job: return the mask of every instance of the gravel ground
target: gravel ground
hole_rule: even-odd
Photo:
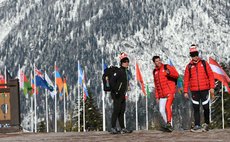
[[[0,142],[55,142],[78,142],[82,141],[87,142],[106,142],[110,141],[115,142],[134,142],[132,141],[139,142],[175,142],[229,142],[230,140],[230,129],[220,130],[214,129],[216,130],[211,130],[207,132],[198,133],[194,133],[189,131],[175,131],[171,133],[159,131],[152,130],[150,131],[134,131],[133,133],[129,134],[118,134],[114,135],[110,134],[107,132],[84,132],[86,133],[80,132],[81,133],[76,132],[72,132],[62,133],[63,132],[55,133],[36,133],[38,134],[30,133],[21,133],[23,132],[14,133],[0,134]]]

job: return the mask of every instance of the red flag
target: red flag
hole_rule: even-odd
[[[210,57],[209,59],[209,63],[214,75],[214,78],[222,82],[224,86],[226,86],[227,89],[230,94],[230,89],[228,85],[228,82],[230,82],[230,80],[227,74],[226,73],[216,61]]]
[[[0,74],[0,84],[5,84],[5,80],[4,76]],[[5,86],[0,86],[0,88],[5,88]]]
[[[142,76],[138,65],[136,62],[136,78],[139,83],[140,83],[142,91],[144,94],[145,96],[146,94],[145,87],[144,86],[144,82],[142,78]]]

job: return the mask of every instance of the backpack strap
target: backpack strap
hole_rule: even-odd
[[[167,68],[167,64],[164,64],[164,69],[166,72]]]
[[[206,65],[206,61],[205,60],[201,60],[203,66],[205,70],[206,75],[208,78],[208,75]],[[189,70],[189,78],[191,78],[191,68],[192,64],[190,62],[188,66]]]
[[[155,76],[156,69],[153,70],[153,75]]]
[[[191,70],[192,64],[190,63],[188,64],[189,74],[189,78],[191,78]]]
[[[208,74],[206,66],[206,61],[205,60],[201,60],[204,68],[205,70],[206,75],[208,78]]]

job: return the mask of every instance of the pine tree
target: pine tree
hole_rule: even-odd
[[[39,130],[37,131],[41,132],[45,132],[46,128],[45,123],[44,121],[41,121],[39,126]]]
[[[87,99],[85,103],[85,110],[86,108],[85,112],[86,116],[85,115],[86,123],[86,130],[90,131],[92,130],[97,131],[101,131],[102,129],[102,115],[99,110],[97,106],[96,107],[96,102],[94,100],[93,95],[90,91],[88,92],[89,96],[88,95]]]

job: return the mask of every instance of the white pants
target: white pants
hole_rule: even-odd
[[[167,98],[160,98],[159,101],[159,110],[161,114],[161,116],[162,116],[165,123],[167,123],[166,109],[166,106]]]

